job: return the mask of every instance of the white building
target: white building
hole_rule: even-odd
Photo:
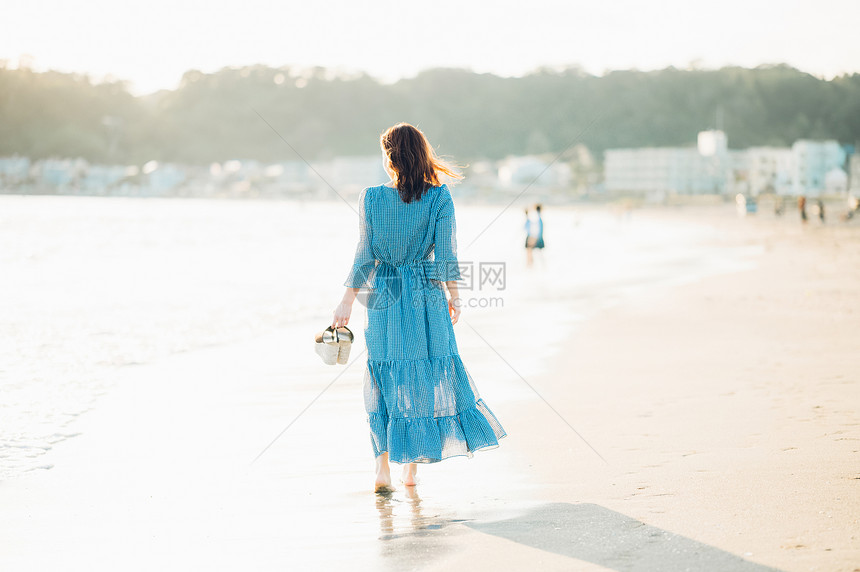
[[[498,174],[499,182],[503,188],[520,190],[523,186],[532,184],[539,187],[566,188],[570,185],[572,174],[570,166],[567,162],[556,162],[552,163],[537,156],[528,155],[526,156],[514,156],[508,157],[499,163]]]
[[[4,157],[0,158],[0,187],[10,184],[17,184],[28,180],[31,163],[28,157],[21,157],[16,155],[11,157]]]
[[[331,162],[332,178],[330,182],[337,190],[347,193],[358,194],[363,188],[383,183],[389,180],[389,176],[385,173],[382,158],[376,154],[369,156],[345,157],[336,158]]]
[[[187,180],[187,176],[185,170],[182,166],[173,164],[159,164],[157,168],[148,174],[147,178],[148,194],[155,195],[165,195],[174,191]]]
[[[825,174],[825,190],[828,195],[845,195],[848,191],[848,175],[844,170],[838,167],[835,167]]]
[[[127,167],[114,165],[89,165],[81,183],[82,190],[92,193],[108,193],[111,188],[127,177],[128,172]]]
[[[611,192],[672,193],[683,194],[736,192],[753,195],[768,193],[817,196],[823,193],[839,194],[847,192],[849,181],[843,166],[847,155],[837,141],[821,141],[799,140],[791,148],[779,147],[753,147],[743,151],[728,151],[725,134],[720,131],[707,131],[699,134],[697,148],[647,148],[606,150],[604,168],[606,189]],[[854,184],[860,191],[860,165]]]
[[[387,182],[389,178],[384,169],[381,156],[377,155],[365,156],[339,157],[328,161],[312,163],[313,167],[307,174],[309,185],[327,193],[333,188],[339,195],[357,195],[363,188]]]
[[[727,136],[723,131],[717,130],[700,131],[697,136],[697,145],[699,153],[703,156],[710,157],[722,155],[726,154],[728,149],[727,142]]]
[[[81,178],[88,168],[88,163],[82,159],[55,159],[54,158],[37,161],[33,168],[34,173],[39,183],[50,188],[63,189],[71,185],[80,178]]]
[[[850,157],[849,166],[849,191],[852,195],[860,197],[860,154],[855,153]]]
[[[623,192],[693,194],[720,193],[725,191],[731,165],[729,160],[724,138],[705,136],[703,148],[710,155],[703,155],[698,147],[677,148],[673,147],[625,149],[612,149],[605,152],[604,172],[606,190],[610,192]]]
[[[494,161],[487,160],[478,160],[469,164],[466,173],[466,183],[474,187],[495,188],[499,185],[498,168]]]
[[[826,191],[826,185],[827,175],[835,169],[842,169],[846,159],[845,150],[834,140],[823,141],[797,140],[792,147],[793,159],[793,171],[792,178],[794,195],[817,196]]]
[[[746,157],[747,177],[749,194],[756,196],[763,193],[773,193],[781,195],[787,195],[792,193],[793,185],[792,180],[794,168],[794,155],[792,149],[787,147],[752,147],[743,152]]]

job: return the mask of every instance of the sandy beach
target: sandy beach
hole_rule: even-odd
[[[353,570],[567,570],[860,571],[860,437],[857,353],[860,346],[860,226],[801,224],[793,220],[739,219],[730,207],[636,211],[633,218],[654,225],[709,226],[713,231],[700,253],[750,252],[742,265],[612,290],[611,304],[590,290],[548,280],[566,259],[559,230],[555,252],[549,231],[546,257],[502,310],[467,310],[456,328],[461,355],[482,394],[509,432],[498,449],[419,468],[420,485],[385,497],[372,494],[372,462],[360,396],[364,353],[360,309],[353,328],[359,335],[349,366],[336,370],[320,364],[308,341],[328,315],[297,319],[245,340],[181,352],[145,364],[120,367],[114,385],[68,429],[78,435],[43,455],[46,467],[0,483],[0,567],[4,570],[190,570],[325,570],[343,566]]]
[[[563,412],[611,464],[602,466],[559,424],[531,438],[544,446],[523,448],[550,508],[506,532],[502,526],[489,527],[507,539],[522,534],[525,544],[615,570],[760,570],[735,558],[783,570],[857,570],[860,565],[860,499],[858,495],[860,436],[857,413],[860,397],[855,360],[860,344],[859,305],[855,291],[860,279],[859,228],[786,225],[779,221],[743,221],[727,218],[718,222],[727,239],[761,243],[765,249],[756,269],[713,277],[685,286],[650,291],[602,313],[579,330],[567,355],[559,357],[553,368],[565,382],[541,380],[553,402],[569,404]],[[558,522],[569,522],[570,530],[539,535],[534,527],[548,531]],[[599,546],[582,546],[582,540],[593,540]],[[543,414],[538,404],[532,415]]]

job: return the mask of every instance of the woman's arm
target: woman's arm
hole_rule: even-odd
[[[452,324],[456,324],[459,318],[461,311],[461,300],[459,296],[457,282],[455,279],[450,281],[446,281],[445,283],[450,294],[450,297],[448,301],[449,312],[452,320]]]
[[[332,323],[332,327],[337,327],[346,326],[349,321],[353,304],[360,289],[347,287],[340,304],[335,308]]]
[[[338,327],[345,326],[348,322],[351,314],[352,306],[360,289],[367,286],[371,280],[371,275],[374,271],[376,264],[371,245],[372,241],[372,226],[369,219],[369,214],[366,203],[368,199],[368,187],[360,193],[358,202],[359,240],[356,249],[353,266],[344,284],[346,290],[341,301],[334,310],[333,314],[332,327]]]

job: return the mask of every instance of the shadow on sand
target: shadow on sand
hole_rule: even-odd
[[[712,546],[658,528],[595,504],[552,503],[533,508],[521,516],[506,520],[491,522],[467,522],[466,527],[542,550],[593,563],[616,571],[662,571],[691,570],[710,572],[778,572],[777,569],[754,563]]]

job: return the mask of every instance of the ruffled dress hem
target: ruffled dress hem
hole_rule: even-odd
[[[471,407],[452,416],[416,418],[390,418],[386,414],[374,413],[368,414],[375,457],[389,451],[389,461],[401,464],[412,463],[434,463],[453,456],[463,456],[472,457],[475,451],[496,448],[500,439],[507,435],[495,416],[480,398]],[[393,457],[391,451],[398,451]]]

